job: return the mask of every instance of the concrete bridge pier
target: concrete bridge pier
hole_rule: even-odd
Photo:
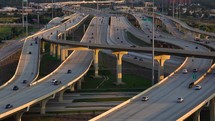
[[[20,112],[16,113],[15,117],[15,121],[21,121],[23,115],[25,111],[18,111]]]
[[[68,89],[64,89],[59,92],[58,102],[63,102],[63,98],[64,92]]]
[[[200,121],[200,118],[201,108],[194,113],[193,121]]]
[[[64,49],[61,49],[61,61],[64,61],[66,58],[66,51],[68,50]]]
[[[51,56],[56,57],[56,53],[57,49],[56,46],[58,45],[54,44],[53,45],[53,55]]]
[[[81,84],[83,80],[84,82],[84,77],[83,77],[78,81],[76,82],[77,86],[77,90],[81,90],[81,85],[83,84]]]
[[[60,59],[61,59],[61,45],[59,43],[57,46],[57,58]]]
[[[53,43],[50,43],[50,55],[53,55]]]
[[[117,61],[116,59],[117,63],[117,80],[116,85],[118,85],[123,84],[122,79],[122,58],[124,54],[128,54],[128,52],[124,51],[120,51],[122,52],[113,52],[112,54],[116,55]]]
[[[40,114],[46,114],[46,105],[50,98],[46,98],[48,99],[44,99],[41,103],[41,109]]]
[[[200,36],[202,35],[198,33],[197,32],[195,37],[198,38],[202,37]]]
[[[75,90],[75,84],[73,84],[69,86],[69,90],[72,92],[76,91]]]
[[[67,34],[65,31],[63,35],[64,35],[64,40],[66,40]]]
[[[155,58],[158,62],[159,63],[158,70],[158,82],[162,80],[163,78],[164,80],[164,64],[166,60],[170,59],[170,55],[158,55],[160,56],[155,56]]]
[[[215,121],[215,98],[214,98],[212,100],[211,98],[210,104],[210,108],[209,106],[210,110],[210,121]]]
[[[95,74],[94,72],[95,76],[94,74],[95,78],[100,77],[98,73],[98,69],[99,69],[98,63],[99,59],[98,60],[99,56],[98,58],[99,54],[99,51],[101,50],[97,49],[94,49],[94,55],[93,53],[94,62]]]
[[[43,41],[41,41],[41,52],[44,53],[45,51],[45,42]]]

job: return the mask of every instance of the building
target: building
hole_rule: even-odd
[[[191,4],[192,0],[165,0],[166,4],[170,4],[169,5],[174,3],[177,4],[181,4],[186,5]]]

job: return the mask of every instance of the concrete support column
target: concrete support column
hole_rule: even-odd
[[[66,40],[66,32],[64,32],[63,36],[64,34],[64,40]]]
[[[200,121],[200,115],[201,109],[197,110],[194,114],[193,121]]]
[[[71,84],[73,85],[70,85],[69,90],[72,92],[76,91],[75,90],[75,84]]]
[[[202,35],[197,33],[196,36],[196,38],[200,38],[201,36]]]
[[[56,51],[57,47],[56,49],[56,44],[53,44],[53,55],[51,56],[56,57],[56,53],[57,49]]]
[[[64,61],[66,58],[66,53],[65,55],[66,50],[65,49],[61,49],[61,61]]]
[[[163,79],[164,79],[164,64],[166,60],[170,59],[170,55],[158,55],[160,56],[155,56],[155,58],[158,62],[159,63],[158,70],[158,82]]]
[[[16,113],[15,117],[15,121],[21,121],[21,119],[25,111],[21,111],[17,113]]]
[[[59,43],[57,46],[57,58],[60,59],[61,59],[61,47]]]
[[[99,68],[98,63],[99,59],[98,58],[100,49],[99,51],[99,49],[95,49],[94,52],[94,56],[93,54],[94,60],[94,65],[95,71],[95,75],[93,76],[98,77],[99,77],[98,70]]]
[[[213,98],[212,100],[211,98],[210,105],[210,121],[215,121],[215,98]]]
[[[42,41],[41,46],[42,53],[46,52],[45,51],[45,43],[46,42]]]
[[[113,52],[114,55],[116,55],[117,61],[117,80],[116,85],[124,84],[122,82],[122,58],[124,54],[128,54],[128,52],[121,51],[123,52]]]
[[[60,37],[61,41],[63,38],[63,34],[61,34]]]
[[[65,56],[67,59],[68,55],[68,50],[65,50]]]
[[[50,43],[50,55],[53,55],[53,45],[54,44]]]
[[[58,100],[59,102],[63,102],[63,95],[66,90],[67,89],[64,89],[60,91],[59,94]]]
[[[80,90],[81,88],[82,79],[81,78],[78,82],[77,80],[77,90]]]
[[[49,98],[45,99],[41,102],[41,109],[40,114],[45,114],[46,112],[46,105],[49,100]]]

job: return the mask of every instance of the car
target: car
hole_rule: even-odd
[[[148,101],[149,99],[149,97],[148,96],[144,96],[143,98],[142,96],[142,101]]]
[[[56,79],[52,79],[51,82],[54,83],[58,80]]]
[[[183,74],[187,74],[188,72],[188,70],[187,69],[183,69],[182,72]]]
[[[177,103],[181,103],[185,100],[181,97],[180,97],[177,99]]]
[[[72,73],[72,71],[70,69],[66,72],[68,73]]]
[[[213,70],[213,74],[215,74],[215,70]]]
[[[27,82],[27,80],[23,80],[23,82],[21,83],[26,84]]]
[[[14,92],[15,91],[19,89],[17,85],[16,84],[13,88]]]
[[[136,55],[134,58],[135,59],[137,59]]]
[[[191,82],[188,87],[188,88],[192,88],[194,86],[194,82]]]
[[[34,44],[30,43],[30,47],[31,46]]]
[[[194,68],[196,69],[193,69],[193,72],[198,72],[198,69]]]
[[[116,38],[119,39],[119,37]]]
[[[198,49],[197,45],[195,48],[196,49]]]
[[[131,45],[130,47],[137,47],[135,45]]]
[[[201,88],[201,86],[200,85],[196,85],[195,88],[195,90],[200,90]]]
[[[35,45],[36,44],[39,42],[35,41]]]
[[[32,54],[31,50],[30,52],[29,50],[28,54]]]
[[[58,85],[61,84],[61,81],[56,81],[55,80],[54,85]]]
[[[8,103],[5,107],[5,109],[8,109],[13,107],[13,105],[9,104]]]

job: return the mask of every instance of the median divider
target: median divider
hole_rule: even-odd
[[[215,64],[213,64],[207,71],[207,72],[203,74],[200,78],[195,81],[194,84],[195,85],[199,83],[203,80],[205,76],[211,72],[215,66]],[[212,64],[212,61],[211,62]]]

